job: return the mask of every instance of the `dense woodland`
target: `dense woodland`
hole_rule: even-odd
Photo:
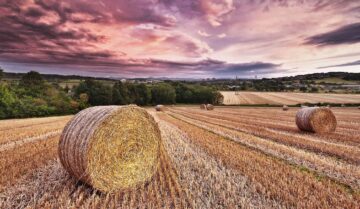
[[[143,106],[159,104],[192,103],[219,103],[221,96],[216,90],[210,87],[193,84],[187,84],[176,82],[163,82],[155,84],[134,83],[117,81],[112,85],[106,85],[100,81],[88,78],[72,88],[66,87],[62,87],[56,83],[50,83],[43,78],[38,72],[31,71],[21,77],[21,79],[15,82],[1,82],[0,87],[0,118],[18,118],[42,116],[72,114],[77,112],[87,107],[101,105],[118,105],[135,104]],[[2,71],[0,71],[0,80],[3,74]]]

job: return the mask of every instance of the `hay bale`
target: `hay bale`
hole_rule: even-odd
[[[335,131],[337,123],[336,118],[332,111],[328,108],[309,107],[307,108],[303,108],[298,111],[296,115],[296,122],[297,126],[300,130],[313,132],[318,133],[326,133]]]
[[[158,167],[159,163],[159,152],[161,141],[160,131],[152,116],[145,109],[131,105],[129,106],[101,106],[88,108],[80,112],[66,125],[60,138],[58,152],[61,163],[66,170],[74,177],[98,190],[105,192],[111,192],[124,189],[132,188],[151,179]]]
[[[283,109],[282,107],[283,111],[285,111],[289,110],[289,107],[286,105],[283,105]]]
[[[156,105],[155,108],[156,111],[165,111],[166,109],[164,105]]]
[[[207,104],[206,107],[207,110],[214,110],[214,106],[211,104]]]
[[[206,106],[206,104],[201,104],[200,107],[200,109],[204,110],[207,109]]]
[[[341,104],[341,107],[345,107],[345,104]]]

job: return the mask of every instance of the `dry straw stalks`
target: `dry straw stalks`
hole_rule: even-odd
[[[61,136],[58,149],[60,160],[64,168],[73,176],[77,179],[86,183],[101,191],[108,192],[131,188],[151,179],[158,167],[159,161],[159,152],[161,140],[160,132],[158,127],[152,116],[143,109],[134,105],[128,106],[99,106],[86,109],[77,114],[66,126]]]
[[[207,104],[206,107],[207,110],[214,110],[214,106],[211,104]]]
[[[165,111],[166,109],[167,108],[163,105],[156,105],[155,108],[156,111]]]
[[[289,107],[286,105],[283,105],[283,109],[282,107],[283,111],[285,111],[289,110]]]
[[[337,124],[336,118],[331,109],[327,108],[311,107],[306,107],[308,108],[303,108],[298,111],[296,115],[296,122],[297,126],[300,130],[318,133],[325,133],[334,132],[336,128]]]

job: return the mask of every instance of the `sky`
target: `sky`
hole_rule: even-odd
[[[350,72],[360,72],[360,0],[354,0],[90,0],[0,0],[0,65],[6,72],[26,72],[34,70],[42,73],[107,77],[129,77],[210,78],[232,78],[236,76],[246,78],[276,77],[319,72],[343,71]]]

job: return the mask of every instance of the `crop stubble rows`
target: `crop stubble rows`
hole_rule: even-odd
[[[351,114],[343,110],[336,110],[340,118],[340,134],[330,137],[303,135],[297,132],[292,125],[292,110],[272,121],[277,112],[270,109],[245,109],[231,108],[217,109],[213,112],[199,112],[193,108],[172,108],[168,114],[151,112],[159,123],[165,149],[161,153],[161,165],[157,173],[150,182],[132,190],[107,195],[99,193],[76,181],[67,174],[56,159],[58,136],[47,136],[45,135],[60,128],[72,117],[40,119],[33,121],[14,120],[14,127],[0,122],[0,133],[8,131],[12,137],[3,137],[3,143],[0,148],[15,142],[14,146],[9,149],[0,150],[0,155],[6,157],[0,163],[2,170],[0,185],[0,208],[22,208],[29,206],[56,208],[130,208],[233,208],[242,207],[251,208],[316,207],[339,206],[352,208],[359,204],[359,195],[352,190],[358,188],[360,174],[356,156],[351,158],[354,153],[349,152],[343,155],[328,148],[323,153],[313,148],[325,144],[335,148],[341,147],[354,149],[356,154],[359,143],[358,137],[342,140],[349,130],[355,133],[359,131],[357,122],[352,120],[359,118],[360,114]],[[287,134],[294,135],[303,144],[292,144],[284,138]],[[272,133],[273,139],[264,138],[264,130],[267,135]],[[307,169],[329,177],[321,178]],[[353,188],[349,190],[338,183],[340,182]],[[28,141],[24,140],[39,135],[38,139]],[[304,172],[293,164],[306,167]],[[15,129],[23,130],[20,135],[16,135]],[[13,171],[13,176],[7,175],[9,169]],[[242,114],[245,119],[238,119]]]

